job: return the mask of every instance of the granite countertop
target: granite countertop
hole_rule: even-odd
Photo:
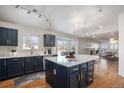
[[[98,59],[99,57],[98,56],[88,55],[76,55],[76,58],[65,58],[64,56],[52,57],[45,57],[45,59],[50,61],[54,63],[56,63],[63,66],[68,67],[69,67],[81,64],[89,61]]]
[[[0,59],[13,58],[26,57],[32,57],[43,56],[47,56],[45,57],[49,56],[58,55],[56,54],[35,54],[37,55],[33,54],[35,55],[13,55],[15,56],[9,55],[0,55]]]

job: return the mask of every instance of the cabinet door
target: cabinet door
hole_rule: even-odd
[[[79,72],[77,72],[70,75],[70,88],[79,88],[80,76]]]
[[[8,41],[9,37],[8,36],[8,32],[7,28],[0,27],[0,38],[1,36],[0,45],[3,46],[7,46],[9,42]]]
[[[50,39],[51,41],[50,42],[50,46],[53,47],[55,46],[55,35],[51,35]]]
[[[2,44],[2,32],[0,27],[0,47]]]
[[[24,61],[25,67],[25,73],[30,73],[35,71],[34,68],[34,58],[32,57],[28,57],[30,58],[25,58],[25,63]]]
[[[24,62],[23,58],[14,58],[12,59],[7,59],[7,78],[9,78],[19,76],[23,74],[24,74],[24,63],[22,62]]]
[[[55,87],[55,76],[54,73],[55,75],[54,68],[55,67],[53,63],[52,63],[47,60],[45,60],[46,72],[46,82],[52,86],[50,87]]]
[[[8,29],[9,35],[9,45],[12,46],[17,46],[18,44],[18,34],[17,30],[13,29]]]
[[[5,64],[4,60],[1,59],[0,62],[0,80],[4,80],[6,77],[6,62]]]
[[[35,71],[42,71],[43,69],[43,57],[35,57]]]
[[[87,79],[87,68],[83,69],[80,71],[80,87],[84,87],[82,88],[86,87],[87,81],[86,83]]]
[[[55,82],[54,81],[55,88],[68,88],[69,86],[69,82],[68,84],[69,80],[69,69],[63,66],[56,64],[54,66],[55,70],[54,68],[54,74],[55,78],[54,76]]]
[[[44,46],[46,47],[50,47],[50,42],[51,44],[50,39],[50,35],[44,35]]]

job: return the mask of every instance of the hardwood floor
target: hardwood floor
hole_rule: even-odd
[[[116,61],[108,61],[104,59],[100,59],[100,61],[96,62],[95,63],[94,79],[94,82],[88,87],[91,88],[123,88],[124,86],[124,78],[118,75],[118,62]]]
[[[124,78],[122,78],[122,77],[118,75],[118,62],[116,61],[108,61],[104,59],[101,58],[99,61],[95,62],[94,69],[95,69],[94,74],[94,79],[93,83],[88,86],[88,88],[123,88],[124,86]],[[38,75],[34,74],[25,77],[22,77],[25,79],[26,77],[28,78],[27,81],[30,80],[30,82],[27,82],[25,80],[23,82],[24,82],[26,83],[23,83],[22,82],[22,79],[19,80],[19,82],[21,82],[23,84],[19,84],[18,84],[13,87],[18,88],[50,88],[50,87],[45,81],[45,74],[38,73]],[[43,76],[41,79],[42,74]],[[35,79],[34,77],[35,75]],[[15,82],[17,82],[16,80]]]

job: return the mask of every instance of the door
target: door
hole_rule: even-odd
[[[81,88],[85,88],[87,85],[86,86],[87,82],[87,68],[80,70],[80,86]]]
[[[4,80],[6,77],[6,62],[5,64],[4,60],[0,59],[0,80]]]
[[[13,29],[8,29],[9,35],[9,45],[12,46],[17,46],[18,44],[18,34],[17,30]]]
[[[35,57],[35,71],[42,71],[43,69],[43,57]]]
[[[34,68],[34,58],[32,57],[27,58],[29,57],[25,58],[25,63],[24,61],[25,67],[25,73],[30,73],[35,71]]]
[[[11,59],[7,59],[7,78],[9,78],[19,76],[24,74],[24,62],[23,58],[15,58]]]
[[[70,88],[79,88],[80,76],[79,72],[77,72],[70,75]]]

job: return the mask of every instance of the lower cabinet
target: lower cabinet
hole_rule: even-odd
[[[55,74],[54,76],[55,73],[54,68],[55,70],[55,65],[48,61],[45,62],[46,64],[45,63],[46,67],[46,71],[47,69],[46,74],[47,78],[46,76],[46,81],[50,83],[49,84],[53,87],[57,86],[56,85],[55,82],[56,84],[55,79]]]
[[[80,70],[80,82],[79,86],[84,88],[87,87],[87,68],[83,68],[85,69]]]
[[[22,75],[24,74],[24,59],[22,58],[14,58],[12,59],[6,59],[6,69],[7,71],[6,72],[7,78],[10,78]]]
[[[28,57],[24,58],[25,60],[24,65],[24,69],[25,73],[30,73],[35,72],[34,65],[34,58],[32,57]]]
[[[78,65],[68,68],[55,63],[51,62],[47,60],[45,60],[46,70],[46,82],[50,85],[52,86],[50,87],[59,88],[83,88],[87,87],[91,82],[92,84],[93,78],[93,69],[90,68],[93,68],[94,64],[91,65],[91,63],[89,66],[87,61],[85,64]]]
[[[6,61],[5,63],[3,59],[0,59],[0,80],[2,80],[6,79],[6,65],[5,67],[6,63]]]
[[[52,86],[50,87],[60,88],[64,88],[69,87],[69,82],[68,84],[69,80],[69,76],[68,69],[62,66],[60,66],[57,64],[53,64],[52,62],[46,61],[45,60],[46,72],[46,82],[47,82]]]
[[[43,57],[41,56],[39,57],[32,57],[18,58],[14,58],[0,59],[0,79],[1,81],[4,80],[17,77],[20,76],[27,75],[25,74],[37,72],[40,71],[42,71],[43,65]]]
[[[37,57],[35,57],[35,71],[42,71],[43,69],[43,57],[41,56]]]
[[[70,88],[79,88],[80,81],[80,77],[79,72],[77,72],[70,75]]]

